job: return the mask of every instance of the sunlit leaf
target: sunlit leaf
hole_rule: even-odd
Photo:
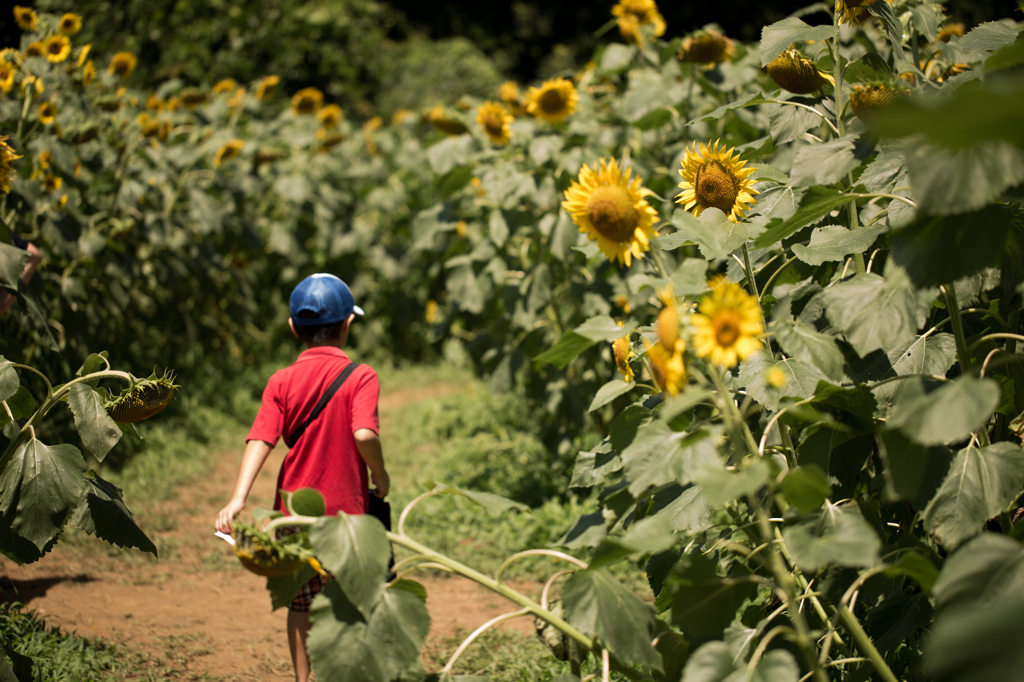
[[[856,504],[848,503],[838,506],[829,505],[816,520],[797,525],[788,526],[782,530],[784,540],[795,562],[802,570],[813,573],[831,564],[848,567],[869,567],[877,562],[881,541],[872,528],[864,519]]]
[[[368,616],[384,588],[390,554],[390,548],[383,525],[374,517],[367,515],[351,516],[340,512],[339,516],[322,518],[309,529],[309,536],[321,564],[334,576],[336,583],[352,603],[364,616]]]

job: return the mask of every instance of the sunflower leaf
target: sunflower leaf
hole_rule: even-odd
[[[773,103],[774,100],[765,97],[760,93],[753,93],[745,98],[719,107],[707,114],[696,117],[687,122],[687,126],[695,123],[720,119],[727,113],[733,110],[746,107],[769,103]]]
[[[829,261],[843,261],[849,254],[865,252],[880,234],[886,230],[885,226],[880,224],[873,227],[860,228],[852,231],[837,225],[828,225],[816,228],[812,232],[810,242],[806,245],[794,244],[792,248],[794,255],[807,264],[816,266]]]
[[[837,190],[818,186],[809,188],[800,200],[799,206],[792,215],[783,220],[774,219],[770,222],[767,230],[754,239],[754,247],[759,248],[768,247],[790,236],[802,228],[819,220],[836,208],[849,204],[851,199]]]
[[[825,290],[822,296],[828,318],[840,331],[844,332],[848,341],[862,357],[873,350],[889,348],[905,343],[913,338],[917,329],[917,301],[906,274],[900,273],[886,278],[873,273],[859,274],[848,280]]]
[[[733,223],[721,210],[712,207],[704,210],[698,218],[685,211],[676,210],[671,219],[672,224],[677,227],[679,235],[696,242],[701,253],[708,261],[728,256],[731,252],[740,247],[749,237],[746,224],[742,222]]]
[[[759,55],[762,67],[767,65],[777,57],[793,43],[799,41],[823,41],[838,36],[838,30],[833,26],[824,25],[812,27],[796,17],[789,17],[776,23],[763,27],[761,41],[759,48]]]
[[[810,187],[817,185],[827,185],[840,181],[860,164],[854,156],[856,136],[846,136],[827,143],[802,146],[794,159],[790,180],[794,186]]]

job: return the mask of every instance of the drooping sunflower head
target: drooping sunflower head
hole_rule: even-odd
[[[613,349],[613,354],[617,368],[622,375],[624,380],[631,383],[636,379],[630,363],[637,356],[632,350],[629,333],[613,341],[612,345]],[[618,322],[619,326],[623,326],[622,322]]]
[[[91,50],[91,44],[86,44],[80,48],[77,60],[77,65],[80,69],[85,63]]]
[[[871,14],[867,8],[873,5],[878,0],[836,0],[835,13],[839,15],[839,24],[859,25]]]
[[[81,30],[82,24],[82,19],[80,15],[73,13],[66,13],[60,17],[58,24],[58,30],[63,34],[69,36],[75,35]]]
[[[292,99],[291,106],[292,110],[297,114],[302,115],[315,113],[323,106],[323,94],[319,89],[312,87],[307,87],[296,92]]]
[[[902,93],[888,84],[880,83],[866,85],[856,84],[849,96],[850,107],[860,119],[869,118],[876,112],[890,106],[899,98]]]
[[[319,128],[316,134],[316,138],[318,142],[318,153],[325,153],[330,152],[333,148],[346,139],[344,134],[336,132],[331,132],[326,128]]]
[[[222,145],[215,154],[213,162],[213,167],[218,169],[224,161],[240,154],[244,146],[244,141],[240,139],[231,139]]]
[[[599,165],[582,167],[577,181],[573,181],[566,191],[562,206],[570,215],[573,221],[588,238],[596,241],[602,252],[611,260],[616,260],[628,267],[634,258],[641,258],[650,247],[650,239],[656,235],[653,225],[658,213],[645,198],[654,193],[642,186],[642,179],[638,176],[631,179],[631,169],[620,169],[615,159],[608,161],[602,158]]]
[[[652,37],[659,37],[665,34],[666,24],[663,17],[660,13],[654,0],[620,0],[612,9],[612,14],[617,18],[617,22],[620,33],[626,41],[643,47],[646,41],[645,32],[649,32]]]
[[[131,52],[124,51],[119,52],[114,55],[108,68],[109,72],[114,75],[126,78],[133,72],[137,64],[137,58],[135,54]]]
[[[59,34],[55,34],[47,38],[44,44],[44,51],[47,58],[51,63],[59,63],[65,61],[70,54],[71,50],[71,44],[70,39],[65,35]]]
[[[15,65],[4,61],[0,61],[0,89],[5,93],[10,93],[13,89],[16,71]]]
[[[19,6],[15,5],[13,9],[13,15],[17,24],[23,31],[34,32],[38,30],[38,18],[35,12],[29,7]]]
[[[553,124],[561,122],[574,113],[579,99],[578,93],[572,82],[566,79],[560,78],[545,81],[540,87],[531,87],[526,96],[526,111],[531,115]]]
[[[227,78],[219,81],[212,87],[211,92],[215,95],[225,93],[232,92],[239,86],[236,80],[232,78]]]
[[[466,126],[457,118],[443,107],[439,105],[432,108],[426,115],[426,120],[432,125],[449,135],[457,136],[467,132]]]
[[[963,38],[965,31],[965,25],[962,23],[956,22],[954,23],[948,23],[941,28],[938,32],[937,38],[937,42],[944,42],[948,43],[953,36]]]
[[[22,158],[7,144],[8,136],[0,136],[0,191],[8,194],[11,190],[10,182],[17,174],[13,164],[15,160]]]
[[[801,95],[813,93],[823,86],[827,82],[832,82],[832,77],[819,71],[811,60],[807,59],[797,49],[790,49],[783,52],[765,67],[768,76],[780,87],[792,93]]]
[[[683,190],[676,198],[676,202],[684,205],[685,210],[693,209],[693,214],[699,216],[705,209],[713,207],[722,211],[734,222],[738,222],[751,204],[756,203],[752,196],[758,193],[753,187],[753,182],[750,178],[757,168],[745,167],[746,162],[740,159],[735,149],[729,149],[716,140],[711,146],[694,142],[691,148],[687,149],[683,158],[680,173],[683,180],[678,186]]]
[[[661,343],[648,344],[646,354],[650,361],[653,377],[658,387],[673,396],[678,394],[685,385],[687,377],[687,373],[684,355],[686,345],[682,338],[678,338],[672,348],[667,348]]]
[[[335,128],[340,124],[343,118],[343,112],[340,106],[336,104],[330,104],[317,111],[317,119],[325,128]]]
[[[181,102],[187,109],[192,110],[197,106],[207,100],[209,94],[204,90],[197,87],[186,87],[179,94],[179,98]]]
[[[682,43],[678,56],[681,60],[696,64],[706,65],[710,67],[721,62],[734,59],[735,53],[735,46],[732,40],[712,28],[698,31],[685,39]]]
[[[520,90],[518,84],[514,81],[505,81],[498,89],[498,93],[500,100],[508,106],[514,108],[519,106],[520,100]]]
[[[38,120],[45,125],[49,125],[53,123],[57,114],[57,110],[54,104],[50,102],[44,102],[40,104],[38,111]]]
[[[257,83],[256,94],[257,99],[266,102],[271,100],[280,81],[280,77],[276,75],[270,75],[263,78]]]
[[[173,375],[166,373],[159,378],[154,374],[144,379],[135,379],[129,387],[125,388],[119,396],[110,401],[105,402],[104,407],[111,418],[116,422],[133,424],[149,418],[160,412],[169,405],[178,386],[173,383]]]
[[[81,73],[82,83],[83,87],[88,87],[97,76],[97,72],[94,64],[92,60],[88,60],[82,68]]]
[[[478,107],[477,112],[477,121],[491,142],[497,145],[505,145],[509,142],[511,133],[510,126],[514,119],[502,103],[488,101]]]
[[[25,49],[24,55],[26,58],[31,57],[45,56],[45,44],[41,41],[35,41],[28,44]]]
[[[760,335],[764,332],[760,307],[757,300],[746,292],[737,283],[722,279],[712,285],[711,291],[701,302],[696,313],[689,318],[694,329],[692,337],[696,355],[722,367],[731,368],[761,347]]]
[[[238,559],[247,570],[261,576],[270,578],[286,576],[296,572],[308,563],[316,569],[319,565],[315,558],[305,556],[313,552],[304,552],[303,547],[296,545],[292,537],[305,536],[305,532],[288,537],[282,541],[255,527],[236,520],[233,524],[234,551]]]

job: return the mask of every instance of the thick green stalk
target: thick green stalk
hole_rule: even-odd
[[[857,619],[845,604],[839,607],[839,614],[857,646],[871,661],[880,677],[886,682],[899,682],[898,680]]]
[[[971,371],[972,365],[964,331],[955,289],[951,283],[940,286],[946,302],[954,335],[958,359],[960,365],[961,373],[965,375]]]

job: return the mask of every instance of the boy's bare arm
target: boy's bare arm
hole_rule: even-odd
[[[232,521],[244,508],[247,497],[258,474],[272,449],[271,445],[263,441],[257,440],[250,440],[246,444],[238,476],[232,496],[229,502],[218,514],[215,521],[215,525],[218,531],[228,533],[232,531]]]
[[[371,429],[362,428],[355,431],[354,436],[357,448],[362,458],[371,471],[371,478],[376,488],[376,494],[382,498],[386,497],[390,488],[390,480],[385,467],[379,435]]]

